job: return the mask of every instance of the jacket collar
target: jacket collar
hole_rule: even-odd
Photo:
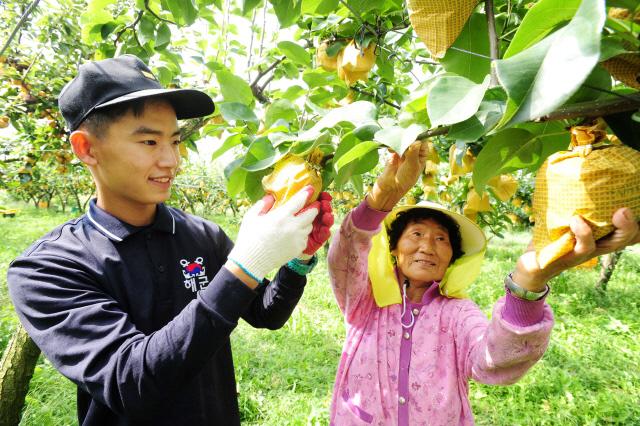
[[[148,226],[139,227],[124,222],[97,206],[96,199],[91,199],[86,215],[90,223],[101,233],[113,241],[121,242],[131,235],[146,229],[151,229],[173,234],[175,234],[175,220],[169,208],[162,203],[157,204],[156,215],[152,224]]]

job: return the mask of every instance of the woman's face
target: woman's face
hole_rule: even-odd
[[[398,241],[396,248],[390,252],[397,258],[397,265],[402,275],[410,280],[412,286],[420,283],[429,284],[433,281],[441,281],[450,263],[453,252],[447,229],[432,219],[423,219],[418,221],[409,223],[403,231]]]

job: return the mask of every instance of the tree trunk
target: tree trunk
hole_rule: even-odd
[[[40,353],[39,349],[31,339],[23,327],[20,325],[13,335],[8,345],[0,362],[0,426],[14,426],[19,424],[20,419],[25,399],[38,357]]]
[[[596,289],[602,292],[606,292],[608,283],[623,252],[622,250],[615,252],[602,256],[601,261],[601,269],[599,281],[596,284]]]

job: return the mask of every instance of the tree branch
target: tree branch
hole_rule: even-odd
[[[261,70],[253,81],[250,85],[254,97],[264,104],[269,102],[269,99],[263,93],[265,88],[268,84],[273,78],[273,74],[263,85],[259,85],[259,81],[267,74],[274,69],[281,63],[286,59],[286,57],[282,57],[277,60],[267,68],[265,70]]]
[[[339,2],[343,4],[362,24],[363,25],[373,34],[378,34],[377,31],[373,28],[359,16],[357,12],[344,0],[339,0]]]
[[[358,93],[377,99],[381,100],[381,101],[390,106],[399,110],[402,108],[398,105],[392,102],[386,100],[382,97],[380,97],[373,93],[361,90],[355,86],[351,86],[350,89]]]
[[[163,18],[158,15],[150,8],[149,4],[149,0],[145,0],[144,2],[145,8],[150,14],[159,20],[162,21],[173,24],[173,25],[177,25],[178,24],[170,20]]]
[[[114,46],[117,46],[117,44],[119,40],[122,35],[127,29],[131,29],[134,31],[134,35],[138,44],[141,46],[141,45],[138,39],[137,34],[135,31],[135,27],[140,21],[141,20],[144,13],[144,10],[140,10],[135,20],[130,24],[126,26],[121,30],[117,33],[116,38],[114,41]]]
[[[490,50],[490,54],[492,62],[491,67],[491,76],[490,87],[494,87],[498,86],[498,81],[495,68],[492,61],[499,59],[499,50],[498,37],[496,31],[494,11],[493,0],[485,0],[485,12],[487,19],[488,28],[489,36]]]
[[[534,120],[536,122],[542,122],[583,117],[586,118],[593,118],[640,108],[640,92],[632,95],[627,95],[623,98],[608,99],[579,103],[566,106]]]
[[[25,11],[14,29],[8,38],[6,42],[0,51],[0,56],[2,56],[18,32],[21,27],[25,22],[28,17],[38,4],[40,0],[34,0]]]
[[[578,118],[592,118],[605,116],[611,114],[628,111],[640,108],[640,93],[636,93],[631,95],[627,95],[623,98],[608,99],[578,103],[559,108],[557,110],[533,120],[533,122],[542,122],[569,119]],[[424,139],[434,136],[447,134],[451,128],[446,126],[427,130],[416,137],[417,140]]]

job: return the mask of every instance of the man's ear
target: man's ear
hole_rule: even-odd
[[[76,130],[70,134],[70,140],[73,151],[78,158],[84,163],[91,166],[97,164],[97,161],[94,155],[94,151],[95,137],[83,130]]]

